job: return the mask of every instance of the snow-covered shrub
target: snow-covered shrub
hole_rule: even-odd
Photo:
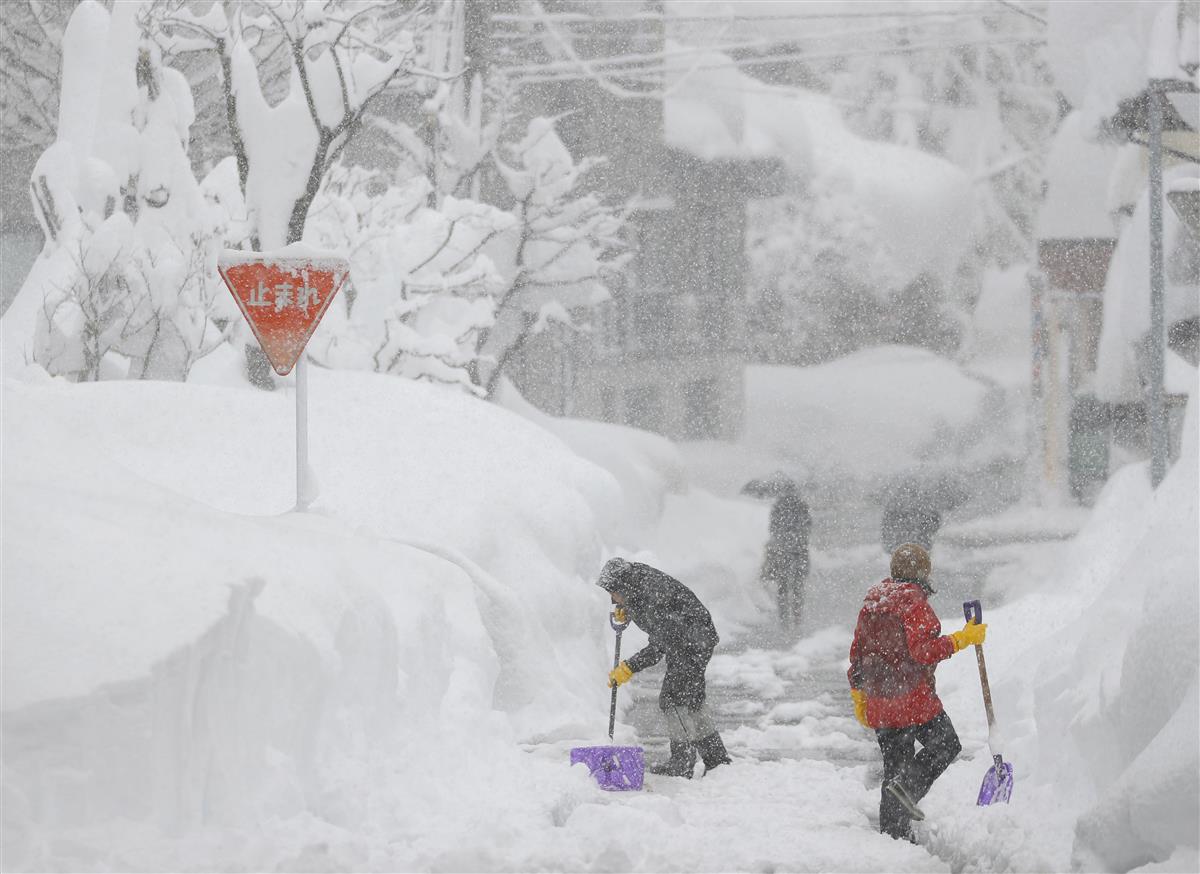
[[[351,266],[351,284],[326,314],[324,331],[308,348],[313,358],[329,366],[362,369],[471,386],[467,368],[477,360],[480,333],[493,324],[495,296],[506,283],[481,248],[492,238],[516,224],[512,215],[485,204],[446,196],[438,209],[428,206],[432,184],[422,175],[399,184],[388,181],[387,175],[355,167],[334,167],[309,214],[305,239],[323,247],[347,252]]]
[[[90,0],[76,9],[66,29],[58,137],[37,162],[30,190],[46,241],[43,257],[61,262],[53,272],[54,280],[22,290],[41,299],[32,357],[52,374],[88,381],[110,376],[184,379],[194,362],[211,351],[223,339],[212,321],[216,295],[215,264],[218,225],[191,170],[186,151],[192,114],[191,92],[181,74],[164,66],[156,47],[138,38],[134,4],[119,4],[112,14]]]
[[[516,143],[498,142],[506,107],[499,100],[487,124],[469,122],[445,107],[438,113],[438,140],[434,147],[423,145],[408,126],[386,119],[378,124],[410,159],[395,173],[335,166],[311,209],[305,239],[315,245],[349,253],[352,287],[326,315],[322,336],[308,348],[316,359],[330,366],[359,368],[460,384],[490,397],[509,359],[529,338],[551,327],[579,331],[578,316],[608,298],[607,278],[622,262],[622,243],[617,236],[624,218],[585,185],[584,177],[599,159],[575,160],[557,134],[552,119],[534,118]],[[484,166],[501,174],[504,190],[491,193],[495,206],[461,195]]]
[[[494,158],[514,204],[511,209],[517,224],[488,248],[508,283],[497,301],[496,327],[481,332],[481,351],[495,357],[494,366],[473,369],[476,383],[484,386],[489,395],[494,391],[506,364],[530,339],[554,324],[570,330],[582,329],[576,314],[586,313],[610,297],[608,284],[629,256],[619,235],[625,216],[583,185],[585,176],[601,159],[590,157],[576,161],[558,135],[553,120],[540,116],[530,121],[523,137]]]
[[[376,0],[333,0],[324,4],[286,0],[213,4],[201,14],[188,0],[156,0],[142,18],[143,28],[174,54],[198,51],[215,53],[219,62],[232,146],[237,162],[240,183],[255,230],[252,240],[255,248],[272,249],[301,240],[308,211],[326,175],[360,127],[370,106],[391,84],[404,79],[413,61],[413,41],[407,26],[413,14],[411,4],[387,3]],[[288,83],[280,100],[270,101],[261,86],[265,72],[278,63],[286,64]]]

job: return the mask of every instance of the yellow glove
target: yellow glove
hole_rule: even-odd
[[[870,728],[866,715],[866,695],[862,690],[856,689],[851,689],[851,696],[853,700],[855,717],[863,727]]]
[[[633,675],[633,671],[629,667],[627,661],[621,661],[619,665],[609,673],[609,677],[608,686],[611,688],[622,684],[629,681]]]
[[[615,606],[613,610],[613,618],[617,624],[625,624],[628,620],[628,616],[623,606]]]
[[[987,625],[971,621],[965,625],[963,629],[950,635],[954,642],[956,652],[972,645],[983,645],[986,635]]]

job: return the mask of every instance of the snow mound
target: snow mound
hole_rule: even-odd
[[[831,478],[861,479],[891,475],[929,460],[965,457],[980,450],[996,434],[988,413],[1001,399],[985,383],[962,372],[956,364],[923,349],[889,346],[863,350],[826,364],[811,367],[751,366],[746,373],[746,425],[742,441],[749,450],[770,455],[789,466]]]
[[[521,768],[518,741],[583,736],[602,710],[606,599],[590,582],[602,559],[596,519],[615,516],[620,494],[604,471],[570,453],[555,437],[499,408],[440,388],[380,376],[316,371],[310,375],[310,457],[325,486],[312,514],[287,513],[294,489],[292,399],[285,393],[155,382],[73,384],[4,382],[3,684],[6,862],[18,867],[159,869],[229,864],[230,851],[197,836],[293,825],[306,835],[364,822],[381,773],[387,786],[405,786],[415,828],[433,829],[448,786],[464,789],[481,769]],[[122,832],[108,857],[96,849],[112,827]],[[596,675],[595,695],[579,687],[577,677]]]
[[[992,814],[925,808],[941,825],[934,852],[948,860],[984,857],[1000,842],[1008,845],[993,870],[1190,871],[1200,840],[1200,727],[1197,723],[1200,638],[1195,618],[1200,607],[1200,497],[1197,493],[1197,419],[1194,393],[1189,402],[1180,457],[1157,490],[1150,487],[1146,463],[1124,467],[1110,479],[1081,531],[1051,562],[1038,554],[1008,569],[1009,594],[1027,593],[989,614],[988,666],[999,725],[1005,737],[1005,758],[1015,763],[1020,801]],[[939,672],[939,689],[964,738],[984,731],[978,712],[978,687],[955,659]],[[970,761],[983,774],[987,758],[982,749]]]

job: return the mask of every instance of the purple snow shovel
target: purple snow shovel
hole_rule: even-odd
[[[977,801],[977,806],[983,806],[1010,801],[1013,785],[1013,771],[1012,764],[1003,760],[1001,755],[996,752],[997,738],[991,695],[982,645],[977,644],[975,648],[989,730],[989,748],[993,755],[994,763],[984,777]],[[982,608],[979,599],[963,603],[964,614],[967,622],[982,623]]]
[[[601,788],[610,791],[640,790],[643,786],[644,772],[644,751],[642,747],[605,745],[601,746],[572,748],[571,753],[571,764],[584,763]],[[620,665],[620,649],[621,635],[630,622],[618,623],[614,614],[610,614],[610,624],[616,633],[614,660],[614,670]],[[614,735],[617,697],[618,688],[614,684],[611,695],[608,735],[611,741]]]

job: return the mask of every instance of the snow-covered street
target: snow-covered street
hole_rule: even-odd
[[[2,0],[0,39],[0,871],[524,872],[1030,872],[1195,874],[1200,853],[1200,0]]]

